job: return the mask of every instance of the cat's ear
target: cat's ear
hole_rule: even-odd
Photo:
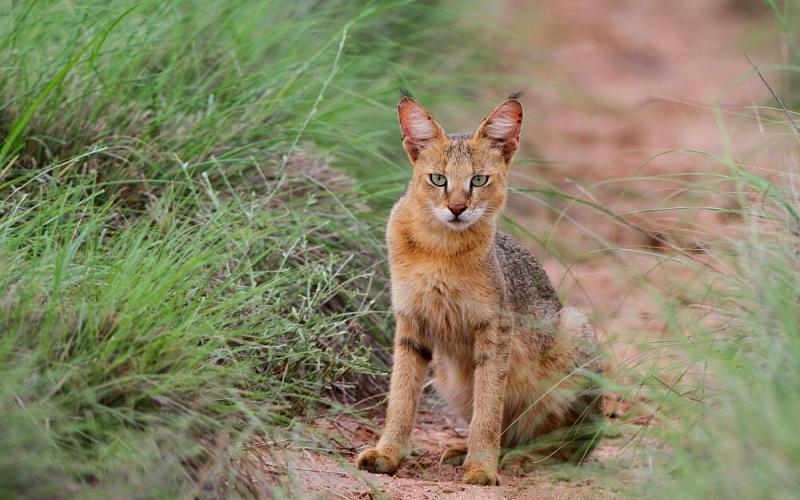
[[[415,162],[424,148],[437,141],[442,140],[446,137],[445,131],[432,116],[430,112],[411,97],[403,97],[398,104],[398,115],[403,137],[403,145],[411,161]]]
[[[519,138],[522,124],[523,112],[521,103],[515,98],[509,98],[494,109],[485,119],[476,132],[474,140],[479,141],[490,141],[492,145],[501,151],[506,163],[510,163],[519,146]]]

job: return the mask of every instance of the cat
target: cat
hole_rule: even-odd
[[[592,326],[576,308],[564,307],[541,265],[521,243],[497,229],[497,219],[506,203],[509,165],[518,149],[524,109],[514,94],[486,117],[475,133],[448,135],[427,109],[407,95],[398,104],[398,114],[405,148],[414,170],[406,191],[391,211],[387,231],[393,310],[396,321],[392,371],[385,428],[377,446],[361,452],[355,465],[370,472],[393,474],[399,467],[413,428],[418,401],[428,368],[432,363],[435,387],[452,408],[470,423],[467,445],[445,449],[441,460],[456,463],[463,458],[463,481],[470,484],[499,485],[498,463],[502,449],[515,448],[581,462],[597,442],[602,415],[601,393],[594,373],[600,373],[598,346]]]

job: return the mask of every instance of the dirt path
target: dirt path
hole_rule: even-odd
[[[260,455],[263,461],[282,470],[288,470],[290,474],[274,475],[274,479],[282,483],[290,496],[302,496],[300,492],[311,491],[323,498],[374,498],[411,499],[415,500],[444,498],[455,499],[563,499],[616,498],[624,489],[645,476],[645,469],[650,465],[631,443],[639,443],[641,426],[633,424],[619,425],[613,435],[606,436],[590,458],[580,467],[564,464],[526,466],[527,471],[513,466],[502,469],[501,487],[482,487],[463,484],[460,479],[463,472],[460,467],[439,464],[439,457],[446,447],[464,443],[466,436],[466,423],[453,419],[431,393],[424,397],[411,442],[412,454],[393,477],[354,470],[351,463],[358,450],[375,442],[378,438],[382,423],[381,417],[366,421],[347,415],[341,415],[316,421],[317,431],[325,432],[329,441],[338,443],[338,451],[349,461],[333,458],[337,455],[289,449],[277,450],[273,447]]]
[[[682,202],[677,185],[653,176],[678,172],[704,172],[717,167],[695,154],[673,153],[649,161],[655,154],[674,148],[721,151],[719,124],[710,108],[721,102],[729,110],[752,105],[765,91],[753,83],[725,93],[726,84],[749,69],[743,53],[758,54],[757,49],[742,42],[754,38],[765,19],[746,7],[755,2],[728,0],[596,0],[563,0],[556,2],[509,1],[492,13],[501,30],[517,35],[497,42],[511,73],[531,77],[525,100],[527,111],[524,144],[537,151],[544,161],[515,166],[513,183],[518,186],[541,186],[543,180],[566,192],[591,197],[614,211],[633,211]],[[293,469],[295,487],[305,488],[327,498],[374,498],[382,491],[389,498],[560,498],[611,498],[646,475],[643,459],[630,444],[640,437],[641,427],[612,417],[613,430],[585,466],[544,465],[531,472],[505,471],[501,488],[483,488],[460,484],[461,468],[437,464],[443,448],[465,440],[465,423],[452,420],[431,395],[427,395],[412,440],[414,455],[394,477],[362,473],[328,456],[306,450],[285,451],[280,463]],[[632,255],[621,265],[618,257],[587,253],[601,246],[597,238],[621,247],[654,246],[653,235],[624,229],[592,211],[566,205],[560,206],[567,218],[541,208],[541,201],[513,195],[508,206],[513,216],[545,243],[536,249],[552,279],[573,302],[590,312],[616,365],[622,366],[635,354],[627,347],[639,338],[655,335],[663,327],[655,304],[641,291],[636,277],[655,264],[653,259]],[[351,459],[361,447],[375,442],[383,420],[378,416],[367,423],[345,415],[318,422],[340,445],[340,451]],[[653,234],[674,237],[673,228],[697,227],[698,238],[729,223],[718,215],[700,213],[687,220],[670,212],[634,219]],[[737,129],[731,133],[741,152],[762,138],[757,129]],[[635,179],[598,185],[605,180],[639,176]],[[624,416],[625,408],[617,407],[613,417]],[[553,256],[553,252],[567,256],[562,263]],[[680,269],[662,275],[680,276]]]

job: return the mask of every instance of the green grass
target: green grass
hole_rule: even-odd
[[[166,434],[176,428],[187,434],[176,439],[220,439],[219,434],[264,431],[264,424],[287,426],[298,412],[295,403],[320,400],[320,389],[349,388],[344,377],[348,372],[375,373],[363,341],[349,325],[360,320],[370,325],[371,308],[349,306],[370,300],[359,280],[372,271],[367,251],[343,243],[364,234],[341,215],[325,215],[309,209],[300,214],[264,206],[263,197],[244,194],[213,202],[227,194],[163,192],[146,217],[116,222],[113,201],[95,205],[100,188],[89,181],[74,187],[52,187],[42,191],[24,214],[5,217],[1,226],[3,269],[0,274],[5,292],[2,305],[3,419],[21,419],[27,414],[43,427],[31,435],[45,439],[54,452],[88,459],[81,472],[105,482],[102,464],[123,465],[106,457],[122,454],[138,461],[151,459],[140,447],[179,446]],[[182,461],[205,451],[191,445]],[[127,440],[118,435],[123,428],[130,433]],[[22,436],[7,422],[4,429]],[[154,463],[139,464],[151,470]]]
[[[378,191],[340,177],[331,167],[373,179],[402,172],[393,113],[399,84],[414,89],[460,80],[437,70],[445,57],[427,48],[452,43],[439,34],[451,15],[434,5],[405,2],[88,2],[4,2],[0,9],[0,137],[0,450],[0,498],[248,496],[256,494],[235,463],[243,445],[256,434],[306,433],[298,425],[320,408],[375,392],[383,387],[389,319],[379,228],[380,222],[364,205]]]

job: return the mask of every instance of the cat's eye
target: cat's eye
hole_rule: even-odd
[[[477,175],[472,177],[471,181],[471,185],[475,187],[480,187],[484,186],[488,182],[489,176],[485,175]]]
[[[436,186],[440,187],[445,186],[447,182],[447,178],[443,175],[437,174],[431,174],[430,177],[431,182]]]

